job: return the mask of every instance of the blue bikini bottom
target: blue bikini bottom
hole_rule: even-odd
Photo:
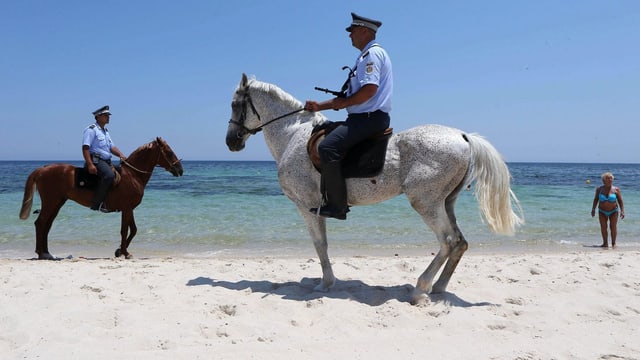
[[[619,211],[617,206],[616,208],[610,211],[605,211],[599,208],[598,207],[598,211],[608,217],[609,217],[613,214]]]

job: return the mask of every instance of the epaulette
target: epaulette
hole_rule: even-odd
[[[369,54],[370,49],[377,46],[379,47],[380,45],[376,43],[377,44],[373,44],[361,57],[361,59],[365,59]]]
[[[88,127],[92,129],[95,128],[95,124],[93,124]]]

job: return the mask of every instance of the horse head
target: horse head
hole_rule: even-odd
[[[158,146],[159,152],[157,163],[157,165],[162,167],[169,172],[174,176],[183,176],[183,168],[180,160],[171,148],[166,142],[166,141],[159,137],[153,142]]]
[[[226,143],[230,151],[240,151],[244,149],[246,141],[250,135],[255,134],[258,130],[251,129],[260,129],[260,124],[261,120],[250,96],[249,89],[249,80],[243,72],[240,83],[234,94],[232,101],[232,112],[226,137]],[[250,111],[253,116],[249,117],[247,116]]]

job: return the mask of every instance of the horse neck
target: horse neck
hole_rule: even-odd
[[[130,172],[134,177],[139,178],[144,185],[148,182],[150,178],[158,159],[158,151],[157,146],[153,146],[152,144],[146,144],[134,151],[126,160]]]
[[[264,139],[274,159],[278,162],[287,148],[292,137],[302,128],[301,123],[308,121],[311,115],[306,112],[300,112],[288,116],[271,123],[263,128]],[[303,104],[299,101],[273,85],[266,85],[257,90],[252,90],[260,96],[254,100],[257,110],[260,114],[263,123],[302,108]]]

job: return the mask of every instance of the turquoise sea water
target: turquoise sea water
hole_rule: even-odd
[[[160,168],[156,169],[147,187],[142,204],[135,211],[138,232],[129,249],[137,257],[174,256],[250,256],[301,255],[313,257],[315,253],[305,226],[295,207],[280,191],[275,162],[240,162],[184,161],[184,177],[176,178]],[[581,250],[601,242],[598,220],[589,216],[595,188],[601,184],[600,175],[607,170],[614,173],[616,186],[621,187],[627,218],[619,224],[618,245],[620,249],[640,249],[640,164],[508,163],[513,179],[513,189],[520,200],[527,223],[512,237],[492,234],[481,220],[477,203],[471,191],[463,191],[456,205],[458,222],[469,243],[471,252],[565,251]],[[328,220],[330,255],[404,254],[409,255],[429,254],[439,249],[434,235],[411,208],[404,195],[380,204],[352,208],[347,221]],[[119,245],[120,213],[100,214],[70,201],[61,209],[50,233],[49,249],[56,256],[110,257]],[[52,162],[36,161],[0,161],[0,258],[33,258],[35,245],[34,215],[24,221],[18,219],[25,181],[29,173],[37,167]],[[32,210],[38,209],[40,202],[36,196]]]

